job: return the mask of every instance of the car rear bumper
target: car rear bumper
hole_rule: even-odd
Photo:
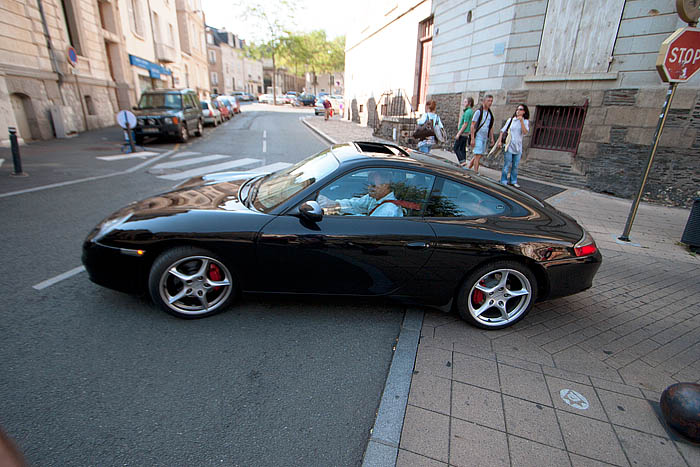
[[[542,299],[551,299],[561,297],[578,293],[591,288],[594,277],[602,263],[602,257],[598,251],[596,254],[587,257],[571,259],[567,261],[555,262],[543,265],[547,271],[549,286],[549,290],[546,297],[539,297]]]

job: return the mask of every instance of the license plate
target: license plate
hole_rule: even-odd
[[[158,133],[159,131],[159,129],[157,128],[143,128],[142,131],[144,133]]]

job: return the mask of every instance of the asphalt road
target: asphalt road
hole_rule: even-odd
[[[375,301],[283,296],[246,296],[225,313],[201,320],[183,321],[159,311],[146,298],[126,295],[91,284],[84,271],[38,291],[31,286],[80,266],[81,240],[100,219],[124,204],[168,189],[174,182],[159,178],[148,167],[133,173],[1,198],[3,259],[0,263],[2,306],[0,313],[0,425],[15,439],[31,465],[153,465],[176,466],[221,465],[272,466],[359,465],[374,420],[403,315],[402,307]],[[254,157],[267,163],[296,162],[327,146],[298,121],[301,113],[288,109],[277,111],[258,105],[245,107],[242,115],[177,150]],[[174,143],[147,142],[153,147],[175,148]]]

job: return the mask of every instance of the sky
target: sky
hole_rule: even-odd
[[[253,20],[244,20],[243,13],[249,4],[260,3],[270,16],[277,14],[280,22],[292,31],[307,32],[320,29],[326,31],[326,35],[330,39],[346,34],[347,26],[351,23],[347,19],[355,2],[351,0],[290,0],[296,7],[295,21],[293,22],[276,0],[260,0],[251,2],[244,0],[202,0],[202,6],[208,26],[227,29],[250,43],[259,41],[264,38],[261,34],[260,28],[255,25]]]

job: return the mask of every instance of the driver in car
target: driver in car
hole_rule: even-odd
[[[382,217],[399,217],[403,216],[403,210],[400,204],[390,186],[389,174],[385,172],[378,172],[370,172],[368,179],[368,194],[361,197],[357,197],[348,199],[332,200],[325,196],[319,194],[318,201],[322,208],[332,210],[337,210],[342,214],[375,216]]]

